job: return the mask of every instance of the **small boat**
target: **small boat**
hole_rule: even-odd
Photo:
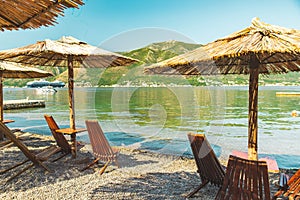
[[[43,86],[45,87],[37,88],[36,87],[37,93],[44,94],[49,93],[53,94],[57,92],[57,90],[51,86]]]
[[[55,87],[59,87],[60,88],[65,86],[65,83],[61,81],[56,81],[58,80],[51,82],[50,81],[50,86]]]
[[[56,81],[50,82],[43,79],[36,81],[31,81],[26,84],[26,87],[31,88],[40,88],[46,86],[58,87],[61,88],[65,86],[65,83],[61,81]]]
[[[32,88],[41,88],[39,87],[49,86],[49,81],[47,81],[43,79],[42,79],[38,81],[31,81],[26,84],[27,87]]]

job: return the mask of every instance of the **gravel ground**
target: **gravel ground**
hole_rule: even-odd
[[[50,174],[37,167],[33,167],[9,182],[6,181],[21,168],[14,169],[9,172],[0,175],[0,199],[105,199],[128,199],[132,200],[137,199],[185,199],[185,195],[187,194],[200,184],[200,180],[196,170],[196,166],[194,160],[189,158],[159,154],[140,150],[122,148],[120,154],[119,159],[120,169],[113,164],[109,165],[104,174],[100,175],[99,171],[101,167],[101,163],[83,172],[78,171],[92,160],[91,147],[87,144],[80,150],[76,159],[67,156],[55,162],[48,161],[44,163],[53,171]],[[14,146],[0,151],[0,171],[9,167],[25,159],[25,156]],[[54,143],[53,138],[39,135],[26,133],[22,137],[26,137],[25,144],[31,149],[36,150],[44,148]],[[207,185],[191,199],[201,199],[206,200],[214,198],[219,188],[212,185]],[[272,194],[277,190],[273,183],[278,179],[279,174],[270,173],[270,182]],[[226,163],[221,161],[224,165]]]

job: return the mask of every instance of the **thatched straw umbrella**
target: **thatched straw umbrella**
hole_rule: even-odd
[[[23,47],[2,51],[0,53],[0,60],[3,59],[3,60],[27,64],[46,66],[61,67],[68,67],[68,76],[69,98],[70,122],[70,128],[75,130],[75,119],[73,91],[74,80],[73,79],[74,74],[73,71],[74,68],[103,68],[117,66],[125,66],[137,61],[137,60],[104,50],[88,44],[84,42],[69,36],[70,37],[63,37],[60,39],[55,41],[47,39],[43,41],[38,41],[37,43]],[[75,134],[71,137],[73,142],[77,140]]]
[[[80,0],[12,0],[14,1],[6,0],[2,0],[0,3],[0,31],[9,30],[13,30],[21,28],[22,29],[28,29],[37,28],[41,26],[46,26],[53,25],[58,15],[63,15],[64,9],[69,8],[78,8],[79,6],[85,4]]]
[[[259,74],[284,73],[291,71],[300,71],[300,31],[267,24],[262,22],[258,18],[254,18],[251,26],[240,31],[234,33],[224,38],[217,40],[185,54],[178,56],[149,67],[145,69],[146,73],[169,74],[196,75],[231,74],[250,74],[249,85],[249,94],[248,139],[248,153],[249,159],[257,159],[257,130],[258,132],[257,117],[258,87],[258,82]]]
[[[52,74],[48,72],[34,68],[22,66],[22,65],[16,63],[12,63],[8,62],[0,61],[0,120],[1,122],[5,122],[4,118],[3,117],[3,83],[2,85],[3,78],[43,78],[48,76],[52,76]],[[0,136],[0,140],[3,139],[3,136],[1,132]]]
[[[54,25],[56,19],[58,15],[63,15],[64,10],[67,8],[78,8],[79,6],[84,4],[82,0],[16,0],[12,1],[8,0],[2,0],[0,3],[0,31],[8,30],[27,29],[32,29],[37,28],[41,26],[45,26]],[[0,99],[1,109],[1,121],[3,118],[3,114],[2,110],[3,100],[2,94]],[[2,86],[2,76],[1,78],[1,88]],[[0,139],[3,137],[0,133]]]

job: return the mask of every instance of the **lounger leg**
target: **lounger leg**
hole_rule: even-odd
[[[76,134],[74,133],[72,134],[71,135],[71,150],[72,158],[74,158],[75,159],[77,155],[77,149]]]
[[[39,165],[47,171],[50,172],[52,172],[45,164],[40,161],[39,160]]]
[[[95,158],[93,162],[89,164],[85,167],[79,170],[79,171],[83,171],[89,168],[95,164],[99,161],[99,158],[96,158],[96,160]]]
[[[110,162],[110,160],[106,162],[104,166],[100,169],[99,174],[102,175],[106,169],[108,165]]]
[[[191,197],[196,193],[210,181],[204,181],[204,182],[190,193],[186,196],[186,198],[190,198]]]

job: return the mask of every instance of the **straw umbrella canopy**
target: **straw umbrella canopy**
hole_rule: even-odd
[[[43,41],[38,41],[37,43],[23,47],[13,49],[9,50],[0,51],[0,59],[20,63],[28,64],[45,66],[62,67],[68,67],[68,76],[69,98],[70,122],[70,128],[75,130],[75,119],[74,108],[73,87],[74,83],[73,78],[74,75],[73,70],[75,68],[103,68],[117,66],[125,66],[137,61],[137,60],[104,50],[88,44],[75,38],[68,36],[55,41],[47,39]]]
[[[240,31],[234,33],[226,37],[207,44],[202,47],[146,68],[145,72],[151,74],[155,73],[162,74],[202,75],[227,74],[249,74],[249,104],[248,127],[248,155],[249,159],[257,159],[257,133],[258,129],[257,120],[258,84],[259,74],[284,73],[291,71],[300,71],[300,31],[267,24],[261,21],[257,18],[253,18],[251,26]]]
[[[52,74],[48,72],[34,68],[22,66],[22,65],[15,63],[0,61],[0,119],[1,123],[4,119],[3,118],[3,83],[2,85],[3,78],[43,78],[48,76],[52,76]],[[0,136],[0,140],[2,137],[2,133]]]
[[[8,0],[2,0],[0,3],[0,31],[9,30],[15,30],[20,28],[23,29],[30,29],[37,28],[41,26],[45,26],[54,25],[56,19],[58,15],[63,15],[64,10],[67,8],[78,8],[79,6],[85,4],[80,0],[12,0],[14,1]]]

